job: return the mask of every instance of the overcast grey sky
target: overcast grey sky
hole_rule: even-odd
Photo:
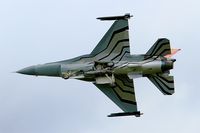
[[[152,133],[175,133],[179,132],[184,133],[198,133],[200,130],[199,122],[200,124],[200,82],[199,78],[200,70],[199,54],[200,42],[200,2],[196,0],[153,0],[149,1],[145,0],[136,1],[132,0],[103,0],[99,1],[89,0],[80,1],[76,0],[71,1],[67,0],[8,0],[0,2],[0,59],[1,63],[0,90],[0,133],[103,133],[125,133],[144,133],[148,132]],[[95,17],[113,15],[122,15],[129,12],[135,16],[130,20],[130,30],[131,52],[133,54],[145,53],[158,38],[163,37],[169,38],[171,42],[171,46],[175,48],[182,48],[181,52],[174,56],[177,60],[175,64],[175,69],[171,72],[175,77],[175,83],[176,91],[173,96],[163,96],[152,83],[145,78],[135,80],[136,95],[138,103],[138,108],[145,114],[139,118],[132,117],[112,118],[105,117],[109,114],[115,112],[120,112],[120,109],[114,104],[92,84],[75,80],[64,80],[60,78],[39,77],[35,77],[16,74],[12,72],[31,65],[39,64],[71,58],[83,54],[89,54],[113,22],[102,22],[95,19]]]

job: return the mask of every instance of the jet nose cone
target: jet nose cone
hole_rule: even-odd
[[[16,73],[24,74],[29,75],[36,75],[35,68],[35,66],[31,66],[26,68],[25,68],[18,71]]]

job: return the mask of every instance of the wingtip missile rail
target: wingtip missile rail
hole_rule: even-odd
[[[102,21],[111,20],[116,20],[125,19],[129,19],[134,16],[129,14],[131,13],[126,13],[125,15],[119,16],[115,16],[101,17],[96,18]]]

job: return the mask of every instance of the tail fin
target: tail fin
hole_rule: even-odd
[[[164,74],[162,75],[158,74],[155,74],[153,75],[149,75],[147,76],[150,81],[165,95],[172,95],[174,92],[174,78],[175,77]]]
[[[170,43],[168,39],[164,38],[161,38],[157,40],[154,44],[149,50],[146,54],[146,55],[151,56],[164,56],[170,54],[171,54],[171,52]]]

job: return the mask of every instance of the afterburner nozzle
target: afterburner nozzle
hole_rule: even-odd
[[[166,71],[171,70],[169,69],[173,69],[173,64],[176,60],[175,59],[171,59],[171,60],[162,61],[162,63],[161,68],[163,72]]]

